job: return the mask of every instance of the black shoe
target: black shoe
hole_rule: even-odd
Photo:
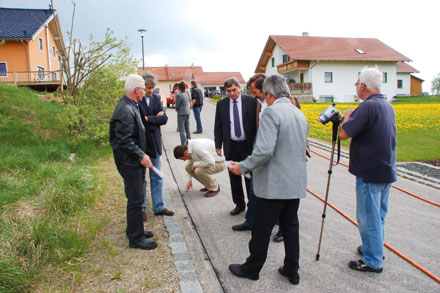
[[[383,270],[383,268],[379,268],[379,269],[372,268],[366,265],[362,260],[357,260],[359,261],[350,261],[348,264],[349,267],[354,270],[365,272],[370,272],[381,273]]]
[[[244,231],[251,230],[251,228],[248,224],[247,225],[245,221],[244,223],[237,225],[232,226],[232,230],[237,231]]]
[[[358,255],[359,253],[362,257],[363,255],[362,246],[358,246],[357,249]],[[383,260],[385,260],[385,256],[383,256]]]
[[[144,235],[146,239],[151,238],[154,236],[153,232],[149,231],[144,231]],[[128,238],[128,236],[126,233],[126,238]]]
[[[257,280],[259,279],[259,275],[257,274],[251,274],[247,273],[242,270],[242,266],[239,264],[233,264],[229,265],[229,270],[236,276],[242,278],[247,278],[253,280]]]
[[[135,242],[129,242],[129,247],[144,250],[151,250],[157,248],[157,243],[153,241],[148,240],[144,238]]]
[[[299,280],[300,280],[299,274],[295,274],[293,277],[289,277],[286,272],[285,272],[283,267],[279,267],[278,272],[285,277],[288,278],[289,282],[294,285],[298,285],[299,284]]]
[[[281,232],[281,230],[279,230],[273,238],[273,241],[276,242],[283,242],[284,240],[284,238]]]
[[[237,205],[230,213],[230,215],[234,216],[239,214],[245,210],[245,208],[243,207],[241,207]]]

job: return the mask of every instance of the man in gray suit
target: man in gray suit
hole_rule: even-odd
[[[302,112],[289,101],[290,92],[284,77],[277,75],[272,75],[263,82],[263,89],[268,106],[262,115],[256,140],[252,154],[239,163],[233,162],[230,171],[237,175],[252,172],[255,198],[255,210],[254,223],[252,227],[252,237],[249,244],[250,255],[244,264],[232,264],[228,267],[232,273],[238,277],[258,280],[260,271],[265,263],[271,232],[278,219],[281,231],[284,236],[285,254],[284,265],[279,268],[279,273],[288,278],[291,283],[295,285],[299,283],[299,226],[297,213],[300,199],[306,196],[307,175],[306,162],[306,141],[308,129],[308,123]]]

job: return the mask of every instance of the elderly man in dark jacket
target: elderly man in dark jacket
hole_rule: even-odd
[[[123,178],[124,182],[125,193],[127,198],[127,229],[126,231],[130,247],[146,250],[157,248],[157,243],[146,239],[153,236],[151,232],[145,232],[143,224],[142,213],[143,191],[143,183],[145,180],[145,168],[152,168],[153,166],[147,153],[149,149],[146,138],[146,130],[142,122],[138,104],[145,94],[145,87],[144,80],[141,76],[132,74],[127,77],[125,84],[125,94],[120,100],[116,107],[110,122],[110,143],[113,150],[115,163],[120,174]]]

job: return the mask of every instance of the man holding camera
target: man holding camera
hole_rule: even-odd
[[[345,111],[339,130],[339,138],[343,140],[351,137],[350,150],[350,162],[349,172],[356,176],[357,216],[362,243],[356,250],[363,258],[357,261],[349,261],[348,266],[352,269],[364,272],[372,272],[381,273],[383,269],[384,223],[388,208],[388,202],[391,184],[397,180],[396,169],[396,126],[394,109],[386,100],[380,92],[380,88],[382,81],[382,74],[377,68],[367,68],[362,70],[355,85],[358,97],[363,101],[356,110],[350,109]]]

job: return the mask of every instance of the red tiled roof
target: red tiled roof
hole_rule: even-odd
[[[299,36],[278,36],[272,35],[268,38],[272,38],[292,59],[299,60],[351,60],[374,61],[411,61],[410,59],[383,43],[379,40],[374,38],[347,38],[325,37]],[[365,54],[358,53],[356,49],[362,50]]]
[[[244,84],[245,82],[240,72],[203,72],[202,66],[173,67],[167,66],[165,67],[145,67],[145,70],[147,70],[158,77],[158,80],[173,80],[177,81],[184,80],[194,80],[201,84],[223,84],[225,80],[233,76],[237,77],[239,79],[240,83]],[[137,71],[142,72],[141,66]]]
[[[398,62],[397,65],[398,65],[397,69],[397,73],[419,73],[419,71],[408,64],[404,62]]]

